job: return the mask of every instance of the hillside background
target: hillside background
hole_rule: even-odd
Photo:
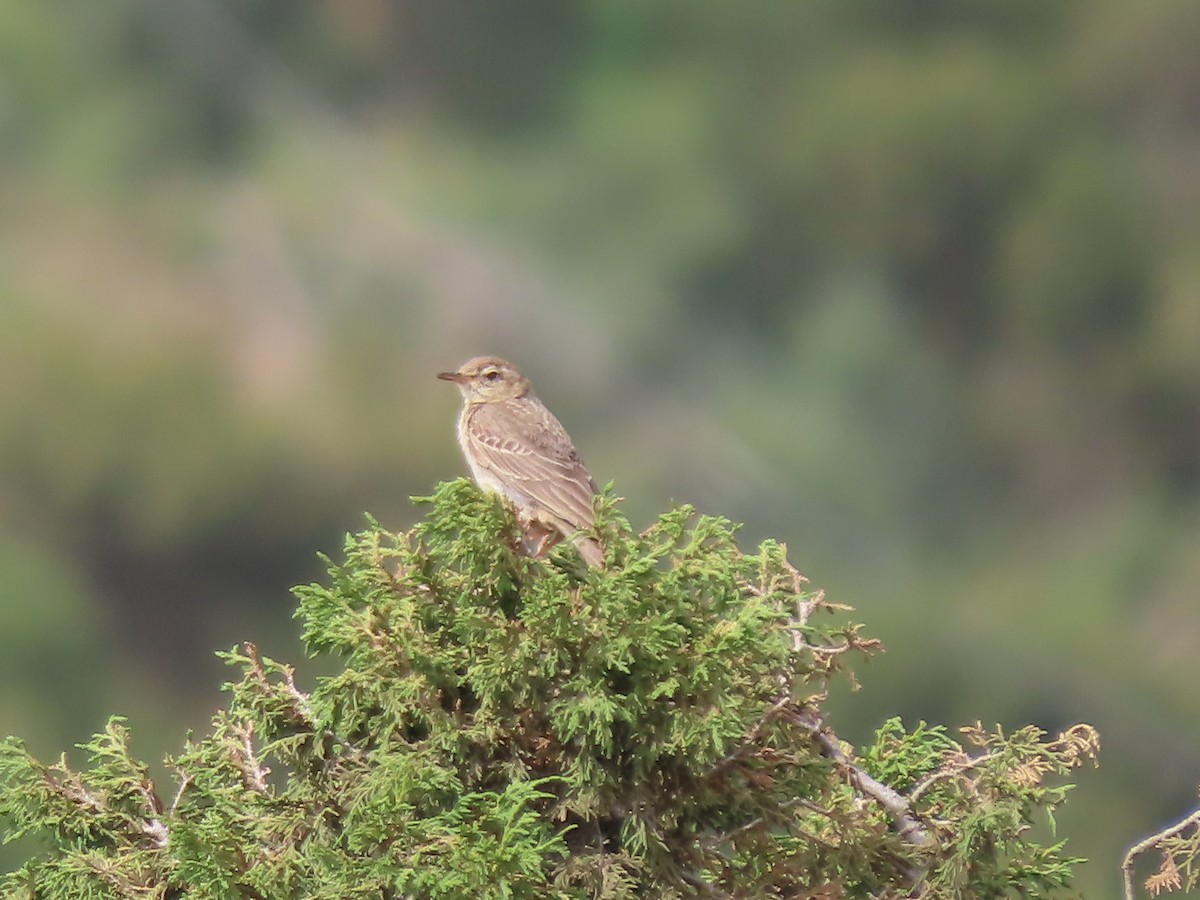
[[[442,0],[118,0],[102,4],[9,0],[0,7],[0,726],[51,757],[119,712],[129,715],[140,753],[158,759],[207,722],[227,674],[211,652],[247,638],[284,660],[301,657],[288,586],[321,577],[317,551],[335,552],[366,510],[398,529],[419,514],[406,499],[465,472],[452,436],[458,393],[432,376],[484,351],[515,359],[570,430],[599,482],[613,480],[635,525],[682,501],[745,523],[744,540],[785,539],[795,563],[889,646],[836,703],[837,728],[860,740],[889,715],[951,723],[1093,723],[1103,734],[1102,769],[1083,775],[1058,831],[1088,863],[1081,884],[1092,897],[1115,896],[1122,848],[1194,806],[1200,774],[1200,53],[1200,3],[935,1],[765,4]]]

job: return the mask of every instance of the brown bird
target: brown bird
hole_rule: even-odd
[[[531,384],[509,361],[484,355],[467,361],[457,371],[438,373],[439,378],[457,383],[465,401],[457,425],[458,442],[476,483],[483,489],[503,495],[513,504],[534,556],[539,556],[564,537],[571,537],[582,558],[593,568],[603,564],[603,549],[594,537],[578,533],[590,529],[594,523],[592,500],[598,489],[560,422],[534,394]]]

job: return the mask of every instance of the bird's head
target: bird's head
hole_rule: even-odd
[[[530,382],[510,363],[497,357],[483,356],[466,361],[457,371],[438,373],[438,378],[456,383],[468,403],[494,402],[518,398],[530,392]]]

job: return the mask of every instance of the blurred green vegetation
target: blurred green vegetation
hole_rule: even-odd
[[[1060,828],[1090,858],[1084,888],[1111,895],[1120,848],[1189,806],[1200,770],[1200,214],[1200,5],[1183,3],[810,2],[805,4],[476,2],[125,0],[95,6],[11,0],[0,11],[0,611],[7,645],[0,732],[23,734],[43,756],[85,736],[118,711],[173,750],[182,726],[204,723],[223,672],[209,651],[251,638],[273,655],[295,656],[288,585],[315,577],[317,560],[370,510],[394,528],[412,520],[405,498],[463,470],[451,434],[457,398],[431,375],[481,351],[514,357],[567,424],[599,481],[614,480],[635,523],[681,499],[745,522],[746,539],[786,539],[795,561],[889,644],[840,716],[858,738],[888,716],[1096,724],[1105,740],[1100,773],[1083,781]]]

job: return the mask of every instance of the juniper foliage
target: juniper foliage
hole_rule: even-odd
[[[297,614],[309,654],[336,655],[342,668],[304,692],[289,665],[261,657],[249,643],[224,655],[241,674],[209,731],[167,761],[176,783],[159,787],[129,751],[127,727],[118,718],[86,745],[83,767],[37,761],[12,737],[0,744],[1,810],[8,840],[33,834],[43,849],[3,879],[4,896],[36,898],[377,898],[988,897],[1055,894],[1068,888],[1075,860],[1031,837],[1030,826],[1064,801],[1063,775],[1096,753],[1096,732],[1082,725],[1051,739],[1032,727],[1009,735],[972,726],[960,744],[944,728],[885,722],[872,745],[855,752],[824,721],[824,700],[840,672],[853,684],[850,663],[879,649],[840,608],[809,588],[775,541],[744,554],[728,521],[676,508],[638,535],[604,494],[597,517],[609,558],[605,570],[588,570],[566,544],[548,562],[523,555],[514,518],[499,502],[461,480],[439,486],[422,521],[408,533],[392,534],[376,523],[346,539],[342,562],[328,561],[328,583],[299,587]]]

